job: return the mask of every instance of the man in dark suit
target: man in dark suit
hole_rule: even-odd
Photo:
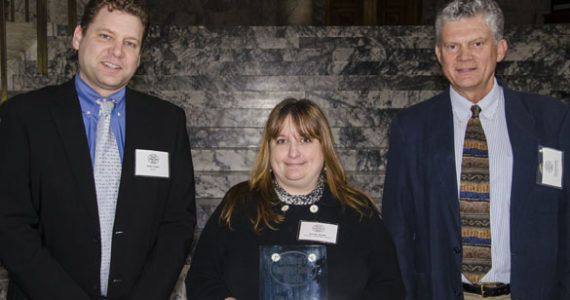
[[[449,3],[437,17],[435,54],[450,85],[449,90],[426,101],[406,109],[395,116],[391,127],[390,144],[383,199],[383,218],[396,245],[400,264],[409,299],[432,300],[489,298],[494,299],[570,299],[570,219],[569,171],[570,167],[570,111],[568,105],[547,97],[514,91],[495,80],[495,67],[505,56],[507,44],[503,37],[503,15],[495,0],[456,0]]]
[[[0,110],[0,260],[10,274],[8,299],[168,299],[183,266],[191,245],[196,218],[195,214],[193,170],[184,112],[179,107],[125,87],[139,65],[141,48],[148,23],[148,16],[143,6],[136,0],[91,0],[87,5],[81,23],[75,30],[72,42],[78,53],[79,70],[73,80],[58,86],[52,86],[14,97],[3,104]]]

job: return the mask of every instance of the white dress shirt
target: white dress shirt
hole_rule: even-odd
[[[480,119],[487,141],[489,161],[490,183],[490,220],[492,267],[488,273],[482,278],[480,282],[493,282],[510,283],[511,258],[510,253],[510,203],[512,179],[513,155],[507,127],[505,112],[505,103],[503,89],[495,79],[493,88],[477,105],[481,108]],[[453,113],[455,154],[456,166],[457,186],[460,187],[460,179],[465,132],[468,121],[472,114],[470,109],[473,104],[450,87],[450,94]],[[463,282],[470,283],[463,275]]]

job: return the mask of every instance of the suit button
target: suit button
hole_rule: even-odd
[[[124,231],[117,230],[116,232],[115,230],[115,236],[120,236],[124,234]]]
[[[461,247],[459,246],[457,246],[453,248],[453,250],[456,254],[460,254],[461,252]]]
[[[456,290],[454,291],[455,295],[455,296],[460,297],[462,295],[462,291],[460,290]]]
[[[115,284],[119,284],[122,283],[122,278],[115,278],[111,281]]]

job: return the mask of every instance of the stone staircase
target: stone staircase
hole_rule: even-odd
[[[195,173],[198,226],[196,238],[216,206],[229,188],[240,181],[245,180],[258,148],[262,127],[272,107],[285,97],[308,98],[319,104],[329,118],[340,158],[351,182],[371,195],[380,207],[386,158],[389,125],[394,112],[431,97],[448,87],[447,81],[443,78],[433,52],[433,30],[432,26],[349,27],[273,26],[259,27],[215,27],[188,26],[151,28],[139,69],[130,84],[132,88],[159,96],[182,107],[186,112]],[[497,75],[506,84],[515,89],[549,95],[570,103],[570,25],[513,27],[505,33],[510,46],[506,59],[498,66]],[[70,46],[70,37],[62,35],[49,35],[49,73],[45,75],[35,74],[35,44],[19,51],[20,60],[12,59],[10,92],[14,94],[67,80],[76,72],[76,53]],[[0,270],[0,300],[5,299],[6,273]],[[183,288],[179,287],[171,299],[185,299]]]

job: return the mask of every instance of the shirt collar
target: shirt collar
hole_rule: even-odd
[[[502,93],[502,87],[500,86],[495,77],[493,87],[489,93],[483,98],[477,104],[481,109],[480,117],[490,120],[494,118]],[[453,112],[458,119],[463,121],[468,119],[472,117],[471,107],[473,103],[461,95],[450,86],[450,95]]]
[[[124,87],[118,91],[105,98],[100,95],[84,81],[81,78],[78,71],[75,77],[75,85],[80,104],[83,111],[89,111],[98,112],[99,106],[96,102],[96,100],[103,99],[111,99],[115,101],[117,107],[125,101],[126,88]]]

